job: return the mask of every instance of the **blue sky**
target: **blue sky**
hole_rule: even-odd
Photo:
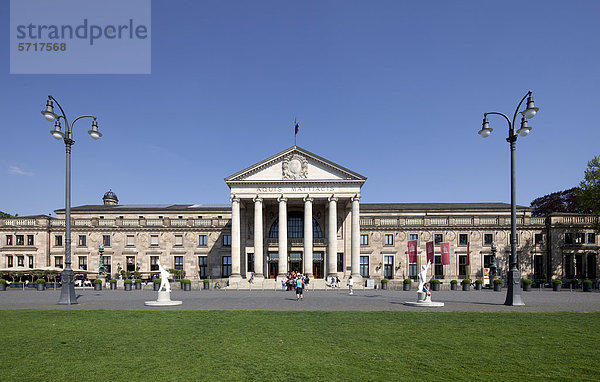
[[[600,1],[514,1],[492,2],[468,1],[191,1],[152,1],[152,75],[9,75],[9,1],[3,0],[0,9],[4,37],[0,41],[0,103],[3,117],[2,130],[0,210],[14,214],[47,214],[64,206],[65,146],[47,133],[52,127],[40,114],[49,93],[58,98],[69,116],[96,113],[103,138],[94,142],[86,135],[90,123],[81,120],[75,128],[72,158],[72,205],[99,204],[103,193],[112,188],[122,204],[159,203],[228,203],[229,193],[223,178],[293,145],[293,118],[300,120],[297,145],[368,177],[363,190],[363,202],[509,202],[509,153],[506,121],[490,116],[493,134],[484,140],[477,135],[484,111],[499,111],[511,115],[525,92],[531,89],[540,113],[530,121],[532,134],[517,141],[517,203],[527,206],[535,197],[576,186],[582,178],[588,160],[600,153],[596,111],[600,103]]]

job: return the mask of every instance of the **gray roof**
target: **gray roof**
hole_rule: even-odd
[[[385,210],[400,210],[404,211],[409,210],[419,211],[436,210],[510,210],[510,204],[506,203],[360,203],[360,209],[364,211]],[[517,209],[522,210],[531,210],[531,208],[517,205]]]
[[[128,205],[87,205],[72,207],[70,211],[77,212],[89,212],[93,211],[104,212],[115,212],[115,213],[127,211],[152,212],[185,212],[208,211],[227,211],[231,210],[231,204],[139,204],[141,205],[132,204]],[[64,212],[65,208],[55,210],[55,212]]]

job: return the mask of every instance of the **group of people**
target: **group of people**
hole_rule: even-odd
[[[330,279],[330,282],[329,287],[336,288],[340,288],[340,281],[339,277],[333,277],[333,275]]]
[[[304,275],[300,273],[292,272],[286,273],[286,279],[282,280],[282,287],[283,291],[287,291],[294,290],[296,291],[296,296],[297,300],[303,299],[303,293],[304,289],[308,288],[310,281],[308,275]]]

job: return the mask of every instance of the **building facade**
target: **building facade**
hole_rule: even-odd
[[[497,246],[496,258],[500,277],[507,272],[510,252],[510,204],[499,203],[361,203],[361,190],[365,177],[299,147],[294,146],[226,178],[231,205],[121,205],[112,190],[103,195],[103,204],[72,207],[72,269],[77,270],[97,271],[100,261],[100,244],[103,246],[102,263],[112,275],[123,270],[140,272],[145,279],[158,272],[158,261],[184,273],[195,282],[205,279],[221,280],[233,287],[247,287],[251,273],[258,285],[274,288],[289,271],[304,273],[321,285],[330,277],[379,280],[385,278],[393,284],[416,276],[419,268],[426,263],[425,242],[434,241],[434,261],[429,275],[446,283],[454,279],[482,279],[492,262],[492,242]],[[548,280],[555,278],[597,279],[598,270],[598,238],[592,227],[596,217],[570,214],[556,214],[545,217],[532,217],[530,208],[518,206],[517,211],[517,237],[519,265],[523,277]],[[64,267],[64,210],[56,210],[56,218],[43,215],[0,219],[0,268],[4,271]],[[450,244],[450,264],[443,265],[439,245],[442,241]],[[408,254],[408,240],[417,240],[417,261]]]

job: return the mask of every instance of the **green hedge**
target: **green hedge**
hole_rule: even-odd
[[[182,279],[180,280],[181,284],[191,284],[191,280],[187,279]]]
[[[430,284],[441,284],[440,280],[436,279],[431,279],[430,282]]]
[[[46,280],[42,278],[40,278],[36,280],[36,283],[39,284],[46,284]]]
[[[408,278],[407,278],[403,280],[404,284],[412,284],[412,279]]]
[[[451,280],[451,282],[450,283],[454,285],[458,284],[458,281],[456,280]]]
[[[132,280],[130,279],[126,279],[125,281],[124,279],[124,284],[132,284]]]
[[[494,279],[493,283],[496,285],[502,285],[503,283],[504,282],[500,279]]]
[[[116,279],[112,279],[108,282],[110,282],[110,284],[116,284],[117,282],[117,280]]]
[[[524,285],[530,285],[532,284],[532,280],[530,279],[523,279],[522,282]]]
[[[94,284],[101,284],[104,282],[100,279],[95,279],[94,282]]]
[[[463,285],[469,285],[471,284],[471,280],[469,279],[463,279],[462,282]]]

